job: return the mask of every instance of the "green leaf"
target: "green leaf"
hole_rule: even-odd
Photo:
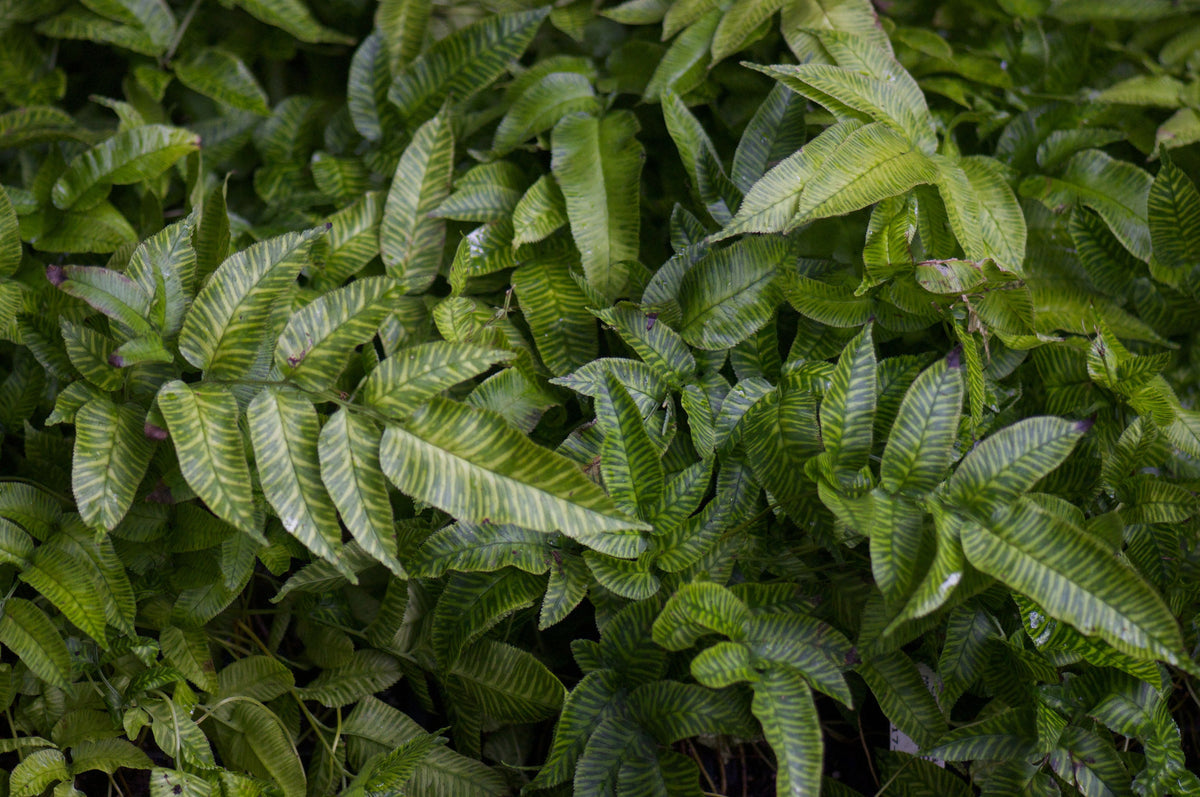
[[[922,748],[927,748],[947,731],[946,721],[916,666],[903,651],[895,651],[885,656],[873,658],[860,665],[857,670],[876,696],[885,715],[901,730]]]
[[[266,499],[276,512],[286,530],[317,555],[332,562],[337,560],[341,545],[341,531],[333,505],[322,481],[318,458],[319,421],[314,407],[308,399],[286,388],[269,387],[259,392],[247,409],[247,419],[261,485]]]
[[[454,135],[448,112],[444,110],[420,126],[401,157],[391,184],[379,229],[380,251],[389,276],[396,280],[410,293],[420,292],[431,284],[440,269],[445,233],[445,221],[429,216],[449,195],[453,167]]]
[[[601,451],[601,471],[606,489],[618,504],[642,519],[649,519],[662,496],[664,487],[664,475],[662,462],[646,431],[641,414],[629,394],[611,374],[606,375],[602,393],[597,398],[597,403],[606,405],[597,407],[597,422],[605,436]]]
[[[252,499],[250,476],[238,423],[238,408],[236,398],[221,386],[209,385],[192,386],[176,380],[163,385],[158,394],[158,403],[175,446],[184,480],[216,515],[251,536],[260,536]]]
[[[753,40],[757,29],[785,4],[785,0],[737,0],[722,17],[713,37],[712,46],[712,63],[714,64],[737,52]]]
[[[375,11],[375,23],[387,48],[390,71],[394,74],[400,72],[405,65],[418,55],[425,43],[425,36],[432,9],[432,0],[382,0]]]
[[[668,92],[673,91],[678,94],[685,94],[702,82],[713,36],[721,15],[710,8],[716,3],[707,3],[708,7],[692,21],[687,22],[687,28],[675,40],[656,66],[644,90],[642,99],[646,102],[658,101]],[[668,12],[664,33],[665,37],[671,35],[667,33],[673,20],[673,14]],[[697,5],[693,3],[681,3],[681,7]]]
[[[94,572],[83,558],[59,545],[46,544],[36,548],[28,566],[20,573],[20,578],[46,597],[69,621],[103,647],[107,650],[105,599],[101,592],[102,585],[92,577]]]
[[[294,685],[294,677],[286,665],[271,656],[263,655],[253,655],[238,659],[222,669],[218,676],[218,686],[214,696],[224,697],[241,696],[262,702],[273,700],[287,693]]]
[[[961,373],[961,357],[956,351],[923,371],[906,392],[890,431],[880,467],[881,486],[892,493],[911,492],[928,493],[940,482],[951,461],[952,447],[957,436],[965,387]]]
[[[399,578],[406,578],[403,568],[395,558],[395,548],[392,510],[378,456],[378,440],[381,433],[374,422],[342,407],[327,420],[318,437],[318,452],[322,480],[343,521],[363,550],[385,565]]]
[[[54,184],[52,195],[54,206],[67,211],[95,187],[130,184],[157,177],[181,158],[199,148],[199,138],[188,130],[160,125],[145,125],[120,132],[73,159],[66,170]]]
[[[454,343],[443,341],[433,341],[397,351],[378,365],[364,381],[361,390],[362,399],[369,406],[390,417],[402,418],[412,413],[431,398],[461,382],[474,377],[495,365],[513,357],[510,352],[467,343]]]
[[[513,244],[518,245],[538,242],[545,239],[568,222],[565,200],[553,175],[546,174],[541,176],[522,196],[512,213],[514,231]]]
[[[466,649],[449,670],[451,685],[469,696],[486,716],[501,722],[534,722],[558,713],[563,703],[565,690],[551,671],[528,651],[490,639],[482,639]]]
[[[404,427],[388,426],[380,446],[380,460],[385,474],[402,492],[440,508],[461,519],[476,522],[510,523],[546,532],[560,530],[592,548],[620,557],[636,556],[646,544],[634,531],[648,528],[642,523],[625,517],[608,498],[566,458],[542,448],[504,423],[498,416],[437,398],[413,412]]]
[[[860,121],[848,120],[834,124],[761,176],[746,190],[746,194],[733,219],[712,239],[720,240],[742,233],[782,231],[790,227],[808,183],[826,168],[827,163],[846,142],[850,135],[864,126]]]
[[[750,192],[752,188],[773,164],[800,150],[804,142],[804,102],[800,97],[781,83],[776,83],[748,123],[735,151],[730,178],[742,192]]]
[[[821,404],[820,414],[822,439],[831,464],[839,470],[856,472],[865,465],[870,454],[877,392],[877,367],[871,326],[867,325],[845,348],[834,371],[829,387]]]
[[[391,300],[394,296],[394,283],[384,277],[368,277],[322,295],[291,316],[275,346],[275,363],[283,376],[304,390],[314,392],[328,389],[341,373],[353,348],[373,338],[384,318],[391,311]]]
[[[66,690],[72,678],[71,657],[64,641],[46,614],[33,603],[17,597],[11,597],[4,601],[0,618],[0,642],[12,650],[39,679]]]
[[[699,638],[709,633],[718,633],[737,641],[744,638],[746,625],[750,620],[750,612],[744,603],[729,589],[715,583],[696,582],[682,585],[670,599],[653,625],[653,636],[656,643],[670,650],[682,650],[694,645]]]
[[[369,765],[362,770],[343,794],[347,797],[358,797],[368,795],[394,795],[398,797],[404,793],[404,787],[436,746],[446,742],[444,738],[430,734],[413,738],[392,751],[372,760]]]
[[[485,523],[479,524],[460,521],[436,532],[427,539],[416,555],[413,566],[418,576],[437,577],[451,570],[461,572],[494,571],[510,565],[527,573],[540,574],[550,569],[555,549],[554,538],[541,532],[509,524]]]
[[[712,734],[741,735],[753,729],[753,723],[746,705],[728,692],[667,680],[660,680],[638,686],[629,695],[630,713],[635,721],[661,743],[671,744],[690,737]]]
[[[1174,664],[1181,660],[1182,641],[1177,623],[1161,597],[1132,570],[1114,558],[1106,546],[1064,518],[1022,498],[1006,513],[984,525],[966,524],[962,530],[963,549],[972,565],[1036,600],[1052,616],[1071,624],[1085,635],[1097,635],[1118,650],[1136,657],[1155,657]]]
[[[586,674],[566,698],[555,729],[554,740],[545,764],[531,784],[531,788],[547,788],[569,780],[578,760],[596,729],[607,720],[617,715],[621,708],[620,693],[624,690],[620,677],[614,670],[603,669]]]
[[[723,641],[705,649],[691,661],[690,670],[698,682],[713,688],[723,688],[741,682],[756,682],[760,676],[754,665],[752,654],[749,648],[742,644]]]
[[[331,708],[342,707],[386,690],[396,683],[401,677],[400,666],[394,657],[380,650],[366,648],[357,650],[347,664],[324,670],[306,686],[294,690],[303,700],[312,700]]]
[[[111,531],[123,518],[131,505],[154,452],[153,442],[144,435],[145,408],[131,404],[118,406],[105,397],[91,398],[75,412],[76,436],[73,456],[72,489],[82,517],[90,525],[99,525]]]
[[[204,370],[209,379],[240,378],[253,364],[258,354],[259,337],[269,317],[273,303],[294,280],[307,261],[311,241],[326,231],[319,227],[300,233],[289,233],[254,245],[226,259],[214,273],[195,299],[184,320],[179,339],[179,351],[193,365]]]
[[[936,158],[940,174],[938,189],[947,209],[952,227],[967,257],[974,260],[993,259],[1003,267],[1019,273],[1025,256],[1027,233],[1024,215],[997,162],[990,158],[977,156],[952,160]]]
[[[1185,276],[1200,263],[1200,194],[1195,185],[1179,167],[1163,151],[1162,164],[1150,188],[1147,202],[1149,231],[1153,249],[1153,256],[1155,263],[1176,281]]]
[[[151,769],[153,765],[148,755],[128,740],[115,738],[88,741],[73,745],[71,749],[72,759],[70,766],[71,774],[75,775],[88,771],[100,771],[111,776],[118,768],[143,769]]]
[[[301,41],[310,43],[353,44],[353,39],[347,35],[320,25],[306,6],[299,0],[233,0],[252,16],[269,25],[285,31]]]
[[[176,77],[187,87],[224,105],[264,116],[270,115],[266,94],[244,62],[234,54],[219,48],[211,47],[198,50],[185,59],[177,61],[173,64]]]
[[[554,375],[563,376],[595,359],[598,351],[596,324],[584,316],[588,300],[571,275],[569,262],[565,258],[536,256],[513,271],[512,282],[541,359]]]
[[[1090,149],[1078,153],[1069,160],[1061,177],[1027,177],[1020,185],[1021,193],[1038,199],[1053,210],[1064,205],[1081,204],[1094,210],[1109,226],[1123,246],[1142,261],[1149,261],[1151,254],[1151,238],[1147,224],[1147,198],[1153,179],[1147,172],[1125,161],[1115,159],[1100,150]]]
[[[553,72],[544,76],[523,91],[506,113],[496,130],[492,151],[499,155],[506,153],[527,140],[551,129],[560,119],[569,114],[578,112],[595,113],[601,109],[600,101],[595,95],[591,80],[585,75],[575,72]]]
[[[655,315],[649,315],[634,305],[622,303],[613,307],[592,311],[596,316],[617,331],[623,341],[631,347],[643,360],[663,376],[678,384],[682,384],[694,379],[696,372],[696,359],[675,330],[663,323],[657,323]]]
[[[761,723],[766,740],[770,744],[778,762],[776,789],[779,794],[796,795],[819,794],[823,762],[823,742],[817,713],[810,688],[801,675],[790,668],[777,666],[766,670],[754,687],[753,713]]]
[[[640,126],[635,116],[629,111],[615,111],[601,118],[578,112],[564,117],[555,125],[552,135],[552,171],[563,193],[573,238],[581,254],[584,273],[591,288],[611,302],[628,289],[626,272],[616,265],[622,261],[638,259],[640,222],[639,185],[644,150],[636,137]]]
[[[280,718],[269,709],[257,702],[239,701],[234,703],[227,723],[240,732],[240,743],[236,747],[235,755],[240,765],[246,768],[261,771],[277,786],[285,797],[303,797],[306,793],[306,780],[304,768],[293,739]]]
[[[86,302],[134,334],[143,334],[152,331],[147,319],[151,313],[152,293],[147,292],[138,282],[125,274],[102,267],[68,266],[51,265],[46,268],[47,279],[64,292]]]
[[[987,510],[1007,503],[1032,487],[1036,482],[1063,462],[1091,424],[1045,416],[1027,418],[993,433],[964,457],[947,483],[945,497],[949,503],[964,507],[979,507]]]
[[[839,121],[844,119],[884,122],[926,155],[933,154],[937,144],[931,117],[922,92],[914,79],[886,50],[873,46],[863,38],[840,32],[822,35],[821,42],[841,66],[816,63],[763,67],[759,69],[800,94],[829,109]]]
[[[0,185],[0,278],[7,277],[13,274],[20,265],[22,257],[21,237],[18,226],[18,219],[7,191]]]
[[[389,99],[398,106],[411,125],[428,119],[448,97],[457,102],[464,102],[489,85],[515,61],[530,43],[550,9],[541,9],[488,16],[436,42],[422,55],[406,66],[397,76],[389,91]]]
[[[685,274],[679,288],[679,301],[683,316],[678,330],[685,341],[698,348],[716,350],[728,348],[746,339],[770,321],[782,297],[777,278],[789,264],[794,251],[787,241],[778,237],[749,237],[726,248],[713,251],[702,259]]]
[[[869,0],[802,0],[783,5],[781,17],[781,31],[789,47],[800,62],[810,60],[825,61],[828,57],[822,44],[823,38],[830,31],[839,31],[860,37],[865,44],[891,52],[891,43]]]
[[[193,217],[189,217],[164,229],[144,241],[135,249],[125,273],[141,287],[143,293],[151,298],[145,316],[164,338],[171,338],[179,333],[187,307],[194,289],[197,257],[191,243],[193,231]]]
[[[329,249],[321,276],[331,284],[340,284],[357,273],[380,252],[379,229],[384,209],[385,195],[378,191],[369,191],[364,193],[352,204],[330,217]]]
[[[58,781],[69,781],[71,777],[64,753],[57,749],[41,749],[28,754],[16,765],[11,774],[7,785],[13,797],[36,797]]]

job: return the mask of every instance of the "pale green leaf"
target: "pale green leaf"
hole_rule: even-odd
[[[96,186],[131,184],[156,177],[181,158],[199,148],[199,139],[195,134],[183,129],[161,125],[145,125],[120,132],[76,157],[54,184],[52,195],[54,206],[67,211]]]
[[[744,239],[726,248],[711,252],[684,275],[680,285],[678,297],[683,316],[678,330],[685,341],[698,348],[716,350],[728,348],[744,340],[769,322],[782,298],[777,278],[789,264],[794,251],[787,241],[778,237],[764,236]]]
[[[570,260],[562,257],[536,256],[513,271],[512,281],[523,315],[529,326],[541,360],[554,375],[563,376],[595,359],[598,352],[598,337],[595,323],[584,315],[590,302],[570,274]]]
[[[312,43],[350,44],[354,41],[350,36],[320,25],[301,0],[234,0],[237,4],[254,17],[267,24],[285,31],[301,41]]]
[[[290,233],[258,243],[226,259],[212,275],[197,296],[185,318],[179,339],[179,350],[193,366],[204,369],[207,377],[217,379],[242,377],[258,357],[259,336],[268,319],[274,302],[294,280],[308,259],[311,240],[327,231],[323,226],[300,233]]]
[[[413,412],[430,398],[459,383],[474,377],[495,365],[512,357],[511,352],[468,343],[453,343],[445,341],[434,341],[399,350],[382,362],[368,375],[361,388],[362,399],[369,406],[388,416],[402,418]]]
[[[569,114],[556,123],[552,136],[552,170],[564,196],[572,234],[581,255],[584,273],[590,286],[607,300],[613,300],[627,290],[627,276],[617,263],[638,258],[640,221],[640,196],[639,183],[644,151],[636,136],[640,124],[630,111],[616,111],[601,118],[582,113]]]
[[[338,557],[341,545],[341,529],[331,500],[322,482],[317,451],[319,423],[315,409],[308,399],[291,390],[271,387],[260,391],[247,408],[247,419],[263,493],[287,531],[320,557],[334,562]]]
[[[832,375],[831,381],[820,408],[821,432],[825,449],[834,467],[842,470],[857,471],[866,464],[871,449],[878,380],[872,328],[868,325],[845,348]]]
[[[214,513],[243,532],[255,536],[260,533],[256,522],[249,471],[238,425],[238,408],[236,398],[222,387],[211,385],[191,386],[177,380],[164,384],[158,395],[158,403],[177,453],[182,474],[186,482]]]
[[[454,137],[448,112],[444,111],[421,125],[401,157],[391,184],[379,229],[380,251],[389,276],[401,283],[408,292],[418,292],[428,287],[436,276],[441,265],[446,221],[429,216],[449,194],[453,163]]]
[[[96,397],[81,406],[75,416],[76,432],[72,472],[72,489],[80,512],[85,522],[112,530],[123,518],[131,505],[154,452],[153,442],[144,434],[145,408],[131,404],[118,406],[105,397]]]
[[[881,486],[893,494],[908,491],[929,492],[939,483],[951,461],[951,450],[957,435],[965,389],[961,373],[961,357],[953,351],[949,356],[923,371],[906,392],[890,431],[880,467]]]
[[[214,100],[223,105],[265,116],[270,116],[266,94],[244,62],[231,52],[219,48],[211,47],[196,51],[187,58],[176,61],[173,65],[176,77],[187,87]]]
[[[515,148],[525,141],[550,129],[565,115],[577,112],[598,112],[601,106],[588,77],[577,72],[554,72],[546,75],[523,91],[504,116],[496,130],[492,150],[498,154],[503,154]]]
[[[567,459],[538,446],[492,414],[436,398],[412,413],[404,427],[388,426],[380,446],[380,460],[385,473],[403,492],[440,508],[461,519],[476,522],[510,523],[546,532],[560,530],[592,548],[623,557],[635,556],[646,544],[634,531],[648,527],[622,515],[611,501]]]

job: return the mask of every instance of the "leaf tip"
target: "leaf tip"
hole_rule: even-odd
[[[109,365],[118,368],[123,368],[126,364],[125,358],[119,354],[113,353],[108,358]]]
[[[52,285],[59,286],[67,279],[64,266],[52,264],[46,267],[46,277]]]
[[[1082,434],[1088,432],[1096,422],[1095,416],[1093,416],[1076,422],[1075,429]]]
[[[955,346],[947,355],[946,358],[947,367],[951,369],[959,369],[962,365],[962,346]]]

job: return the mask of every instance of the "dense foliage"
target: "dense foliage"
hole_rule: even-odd
[[[0,709],[0,794],[305,795],[696,795],[711,793],[970,795],[1200,795],[1196,737],[1200,588],[1200,366],[1193,362],[1200,295],[1200,5],[1193,0],[816,0],[663,0],[449,3],[407,0],[0,0]],[[889,721],[931,758],[886,749]]]

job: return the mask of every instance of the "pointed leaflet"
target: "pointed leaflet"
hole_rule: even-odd
[[[833,125],[758,178],[749,188],[732,221],[711,238],[721,240],[740,233],[782,231],[791,223],[808,182],[824,169],[826,163],[838,150],[850,135],[862,127],[864,123],[854,120],[846,120]]]
[[[601,471],[607,492],[622,506],[631,508],[639,518],[648,519],[661,498],[664,485],[664,476],[662,462],[646,431],[640,412],[624,388],[610,373],[605,375],[602,392],[597,398],[597,418],[605,438],[601,448]],[[603,403],[607,405],[605,412],[598,406]]]
[[[761,723],[767,741],[771,746],[778,763],[776,791],[780,795],[800,797],[819,794],[823,759],[823,741],[818,717],[811,690],[802,675],[787,666],[775,666],[766,670],[754,685],[753,713]]]
[[[285,31],[301,41],[310,43],[353,44],[353,39],[345,34],[320,25],[301,0],[234,0],[237,4],[254,17],[267,24]]]
[[[512,213],[512,220],[514,228],[513,244],[517,245],[542,241],[568,222],[565,200],[553,176],[547,174],[541,176],[522,196]]]
[[[888,436],[888,442],[883,454],[880,472],[882,487],[892,493],[911,491],[927,493],[939,483],[951,460],[951,450],[957,435],[964,391],[960,355],[953,351],[950,356],[924,370],[906,392]]]
[[[146,295],[151,297],[146,317],[165,339],[178,335],[195,284],[196,254],[191,242],[194,217],[190,216],[164,229],[142,242],[133,253],[126,271],[127,276],[135,281]]]
[[[699,638],[713,632],[721,634],[733,640],[743,640],[752,615],[745,603],[726,587],[712,582],[692,582],[681,586],[669,600],[653,624],[652,632],[655,643],[670,650],[683,650],[694,645]]]
[[[883,656],[872,658],[860,665],[857,670],[866,682],[878,700],[881,708],[894,725],[906,734],[922,748],[930,747],[947,729],[946,722],[934,698],[913,661],[902,651],[898,650]]]
[[[0,278],[7,277],[15,273],[20,264],[22,257],[21,237],[18,226],[18,219],[8,194],[4,188],[0,186]]]
[[[420,52],[425,43],[425,36],[432,8],[432,0],[381,0],[375,12],[375,24],[387,49],[389,69],[395,75]]]
[[[1056,177],[1031,176],[1024,179],[1020,186],[1021,193],[1038,199],[1051,209],[1079,203],[1097,212],[1124,246],[1140,260],[1149,261],[1151,254],[1151,240],[1147,220],[1147,198],[1153,179],[1148,173],[1128,162],[1116,159],[1099,150],[1089,149],[1076,154],[1069,160],[1063,173]]]
[[[331,416],[322,429],[318,438],[318,451],[322,480],[343,521],[363,550],[385,565],[399,578],[405,578],[404,569],[395,558],[395,549],[392,508],[387,492],[387,485],[378,462],[378,441],[380,433],[374,422],[342,407]]]
[[[449,112],[444,110],[419,127],[400,159],[388,195],[379,229],[380,251],[389,276],[397,280],[411,293],[421,292],[435,279],[441,263],[446,221],[429,216],[449,195],[453,163],[454,138]]]
[[[822,37],[822,42],[843,66],[813,63],[759,67],[761,71],[782,82],[794,91],[829,109],[836,118],[883,122],[894,129],[926,155],[933,153],[937,145],[932,118],[926,105],[924,95],[911,75],[886,51],[859,38],[836,32]]]
[[[47,615],[33,603],[18,597],[9,597],[4,601],[3,611],[0,615],[0,642],[14,652],[39,679],[67,690],[72,674],[71,657],[65,643]]]
[[[1113,557],[1106,546],[1068,520],[1037,505],[1027,498],[1019,500],[1010,511],[984,525],[966,523],[962,530],[963,548],[971,564],[1036,600],[1052,616],[1067,622],[1086,635],[1097,635],[1118,650],[1140,658],[1153,657],[1178,665],[1182,658],[1182,639],[1175,618],[1160,596],[1135,571]]]
[[[1063,462],[1091,424],[1045,416],[1027,418],[993,433],[964,457],[947,483],[945,497],[948,503],[964,507],[980,507],[986,511],[1010,501],[1033,486],[1035,482]]]
[[[642,359],[662,376],[677,384],[683,384],[694,379],[696,372],[696,359],[676,331],[664,323],[657,323],[654,317],[632,304],[622,303],[613,307],[591,312],[617,331],[623,341],[631,347]]]
[[[264,116],[270,116],[266,94],[244,62],[231,52],[218,48],[210,47],[196,51],[187,58],[176,61],[173,66],[176,77],[187,87],[214,100],[223,105]]]
[[[1004,268],[1019,272],[1024,259],[1027,233],[1024,215],[996,160],[980,156],[954,159],[936,156],[935,161],[939,170],[938,189],[947,209],[951,225],[968,259],[977,260],[992,258]]]
[[[598,349],[596,324],[586,317],[587,298],[571,276],[568,258],[535,255],[532,260],[520,266],[513,272],[512,281],[524,317],[528,323],[542,361],[555,376],[563,376],[595,359]]]
[[[865,44],[891,52],[891,41],[876,15],[875,10],[870,0],[800,0],[784,4],[781,16],[781,31],[789,47],[799,62],[814,61],[823,62],[829,59],[821,40],[831,32],[841,32],[861,38]]]
[[[622,260],[637,260],[639,247],[640,197],[639,183],[644,149],[636,137],[640,125],[629,110],[607,113],[602,119],[583,113],[570,114],[557,123],[552,134],[552,171],[564,195],[573,238],[581,254],[584,272],[591,287],[610,302],[627,289],[625,271],[614,266]]]
[[[267,500],[275,510],[286,530],[319,556],[331,562],[336,562],[341,544],[341,530],[330,498],[322,482],[318,462],[317,440],[319,428],[317,414],[312,404],[296,392],[282,388],[270,387],[259,392],[247,409],[247,419],[262,488]]]
[[[76,411],[76,435],[72,464],[72,489],[80,512],[85,522],[112,530],[125,515],[141,482],[154,450],[154,443],[144,435],[145,407],[129,404],[118,406],[105,397],[101,396],[89,400]]]
[[[47,279],[65,293],[87,302],[91,306],[115,321],[135,335],[149,333],[151,329],[147,318],[151,313],[152,295],[128,275],[104,267],[68,266],[51,265],[46,268]]]
[[[398,107],[411,124],[427,120],[448,97],[455,102],[464,102],[493,82],[520,56],[534,36],[550,9],[542,8],[529,11],[489,16],[438,41],[397,75],[388,96]]]
[[[602,108],[588,76],[575,72],[553,72],[544,76],[523,91],[506,113],[496,130],[493,146],[494,154],[501,155],[515,148],[525,141],[550,129],[565,115],[578,112],[596,113]]]
[[[498,415],[437,398],[413,412],[405,426],[388,426],[380,446],[380,461],[386,476],[404,492],[466,521],[510,523],[547,532],[560,530],[592,548],[618,557],[634,557],[646,544],[633,530],[646,529],[646,525],[622,515],[610,499],[566,458],[542,448],[506,424]]]
[[[892,196],[900,195],[921,184],[934,182],[937,174],[933,161],[902,134],[882,123],[875,122],[854,130],[831,152],[818,171],[807,180],[795,208],[795,213],[786,230],[810,221],[844,214],[863,208]]]
[[[161,125],[144,125],[120,132],[74,158],[55,184],[51,196],[55,207],[65,210],[69,209],[94,186],[130,184],[157,177],[181,158],[199,148],[199,138],[189,130]]]
[[[235,397],[222,387],[204,384],[192,386],[175,379],[160,388],[157,401],[176,449],[182,475],[187,483],[216,515],[251,536],[260,536],[255,516],[250,477],[238,424],[239,411]]]
[[[760,26],[784,5],[787,0],[737,0],[721,18],[712,40],[712,65],[735,53],[751,42]]]
[[[622,698],[624,687],[621,677],[614,670],[604,669],[587,673],[566,698],[556,726],[553,743],[544,765],[530,786],[534,788],[546,788],[569,780],[579,758],[583,753],[594,731],[606,720],[623,711]]]
[[[866,464],[870,453],[877,392],[877,367],[871,326],[867,325],[843,350],[820,408],[821,431],[825,449],[834,467],[842,470],[857,471]]]
[[[646,84],[642,99],[645,103],[659,101],[666,92],[671,91],[681,94],[687,93],[702,83],[713,35],[721,15],[716,9],[710,9],[715,3],[685,3],[678,4],[677,8],[691,7],[699,12],[694,22],[689,20],[686,30],[673,41],[656,65]],[[668,13],[667,25],[664,29],[664,33],[669,29],[672,14]]]
[[[466,343],[454,343],[443,341],[434,341],[399,350],[381,362],[365,379],[361,388],[361,397],[367,405],[389,416],[402,417],[414,411],[428,399],[459,383],[476,376],[497,364],[513,357],[512,352]]]
[[[732,164],[731,178],[735,185],[744,192],[749,192],[755,183],[767,172],[770,165],[800,150],[804,142],[804,111],[805,103],[802,98],[780,83],[776,83],[753,116],[739,141]]]
[[[1148,198],[1148,220],[1154,258],[1158,266],[1178,280],[1200,265],[1200,192],[1183,171],[1171,161],[1163,150],[1161,167],[1151,186]]]
[[[179,350],[190,364],[205,370],[205,376],[211,379],[223,379],[240,377],[253,365],[258,354],[259,337],[275,301],[295,279],[301,268],[308,262],[309,242],[326,231],[323,226],[300,233],[290,233],[258,243],[227,258],[213,274],[195,299],[184,320],[179,339]]]
[[[322,295],[292,315],[276,343],[275,362],[283,376],[305,390],[314,392],[328,389],[340,375],[352,350],[375,335],[383,319],[390,311],[395,283],[385,277],[368,277]]]
[[[776,279],[789,265],[793,250],[788,241],[776,236],[760,236],[741,240],[726,248],[711,252],[685,274],[680,284],[678,298],[682,313],[679,331],[684,340],[697,348],[716,350],[728,348],[744,340],[769,322],[782,298]]]
[[[488,718],[507,723],[534,722],[557,714],[563,703],[565,689],[553,673],[528,651],[495,640],[483,639],[466,649],[449,670],[449,685],[452,691],[461,691],[470,696]]]

